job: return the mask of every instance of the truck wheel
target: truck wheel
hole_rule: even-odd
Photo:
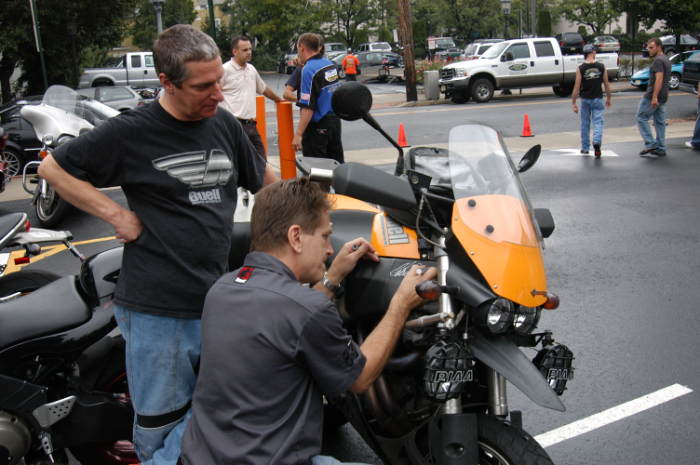
[[[92,87],[112,86],[115,84],[111,81],[106,79],[99,79],[95,81],[94,81],[92,85]]]
[[[489,101],[493,96],[494,91],[494,87],[492,83],[489,79],[483,78],[475,81],[471,86],[471,96],[474,101],[478,103],[484,103]]]
[[[456,92],[451,95],[451,101],[456,104],[463,104],[469,101],[469,94],[464,92]]]
[[[553,91],[557,96],[562,97],[566,97],[570,96],[573,90],[573,88],[571,84],[559,84],[553,86]]]
[[[681,76],[679,73],[672,73],[669,80],[669,89],[671,90],[675,90],[679,88]]]

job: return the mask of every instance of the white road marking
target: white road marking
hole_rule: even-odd
[[[564,441],[592,431],[612,423],[626,418],[692,392],[693,390],[678,383],[667,387],[585,418],[534,437],[544,449]]]
[[[560,153],[565,156],[593,157],[595,156],[592,148],[588,154],[581,154],[579,149],[557,149],[551,151]],[[601,150],[601,157],[619,157],[618,154],[611,150]]]

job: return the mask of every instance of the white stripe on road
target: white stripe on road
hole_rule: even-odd
[[[693,390],[678,383],[611,408],[601,412],[540,435],[534,437],[544,449],[551,446],[586,433],[631,416],[692,392]]]
[[[591,149],[588,154],[584,154],[580,153],[580,149],[572,148],[574,149],[556,149],[552,151],[558,152],[565,156],[594,157],[593,150]],[[618,154],[611,150],[601,150],[601,157],[619,157]]]

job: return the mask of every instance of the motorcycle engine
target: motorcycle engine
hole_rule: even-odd
[[[6,412],[0,410],[0,465],[13,465],[19,463],[29,450],[31,443],[31,435],[29,430],[25,424],[17,417]]]
[[[461,341],[450,341],[442,339],[436,342],[429,348],[426,354],[426,364],[424,376],[424,389],[427,397],[435,401],[441,402],[460,397],[469,382],[473,382],[475,378],[475,360],[466,344]]]

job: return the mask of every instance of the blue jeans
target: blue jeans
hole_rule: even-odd
[[[146,314],[115,305],[113,309],[118,326],[126,342],[126,368],[131,399],[136,415],[133,432],[135,449],[142,465],[175,465],[180,454],[181,439],[190,415],[189,405],[195,385],[197,368],[201,351],[201,319],[182,319]]]
[[[603,98],[602,98],[590,99],[582,98],[580,111],[581,123],[581,147],[583,151],[589,151],[590,145],[590,126],[592,120],[593,126],[593,144],[601,145],[604,120],[603,114],[604,108]]]
[[[696,120],[693,136],[691,143],[693,146],[695,150],[700,150],[700,97],[698,100],[698,116]]]
[[[311,465],[365,465],[367,464],[355,463],[341,462],[336,459],[334,457],[318,455],[311,458]]]
[[[646,149],[652,149],[656,148],[665,151],[665,122],[666,116],[665,107],[665,103],[661,103],[654,109],[651,105],[651,99],[643,97],[640,102],[636,117],[639,130],[644,142]],[[653,117],[656,135],[656,139],[653,138],[648,120]]]

